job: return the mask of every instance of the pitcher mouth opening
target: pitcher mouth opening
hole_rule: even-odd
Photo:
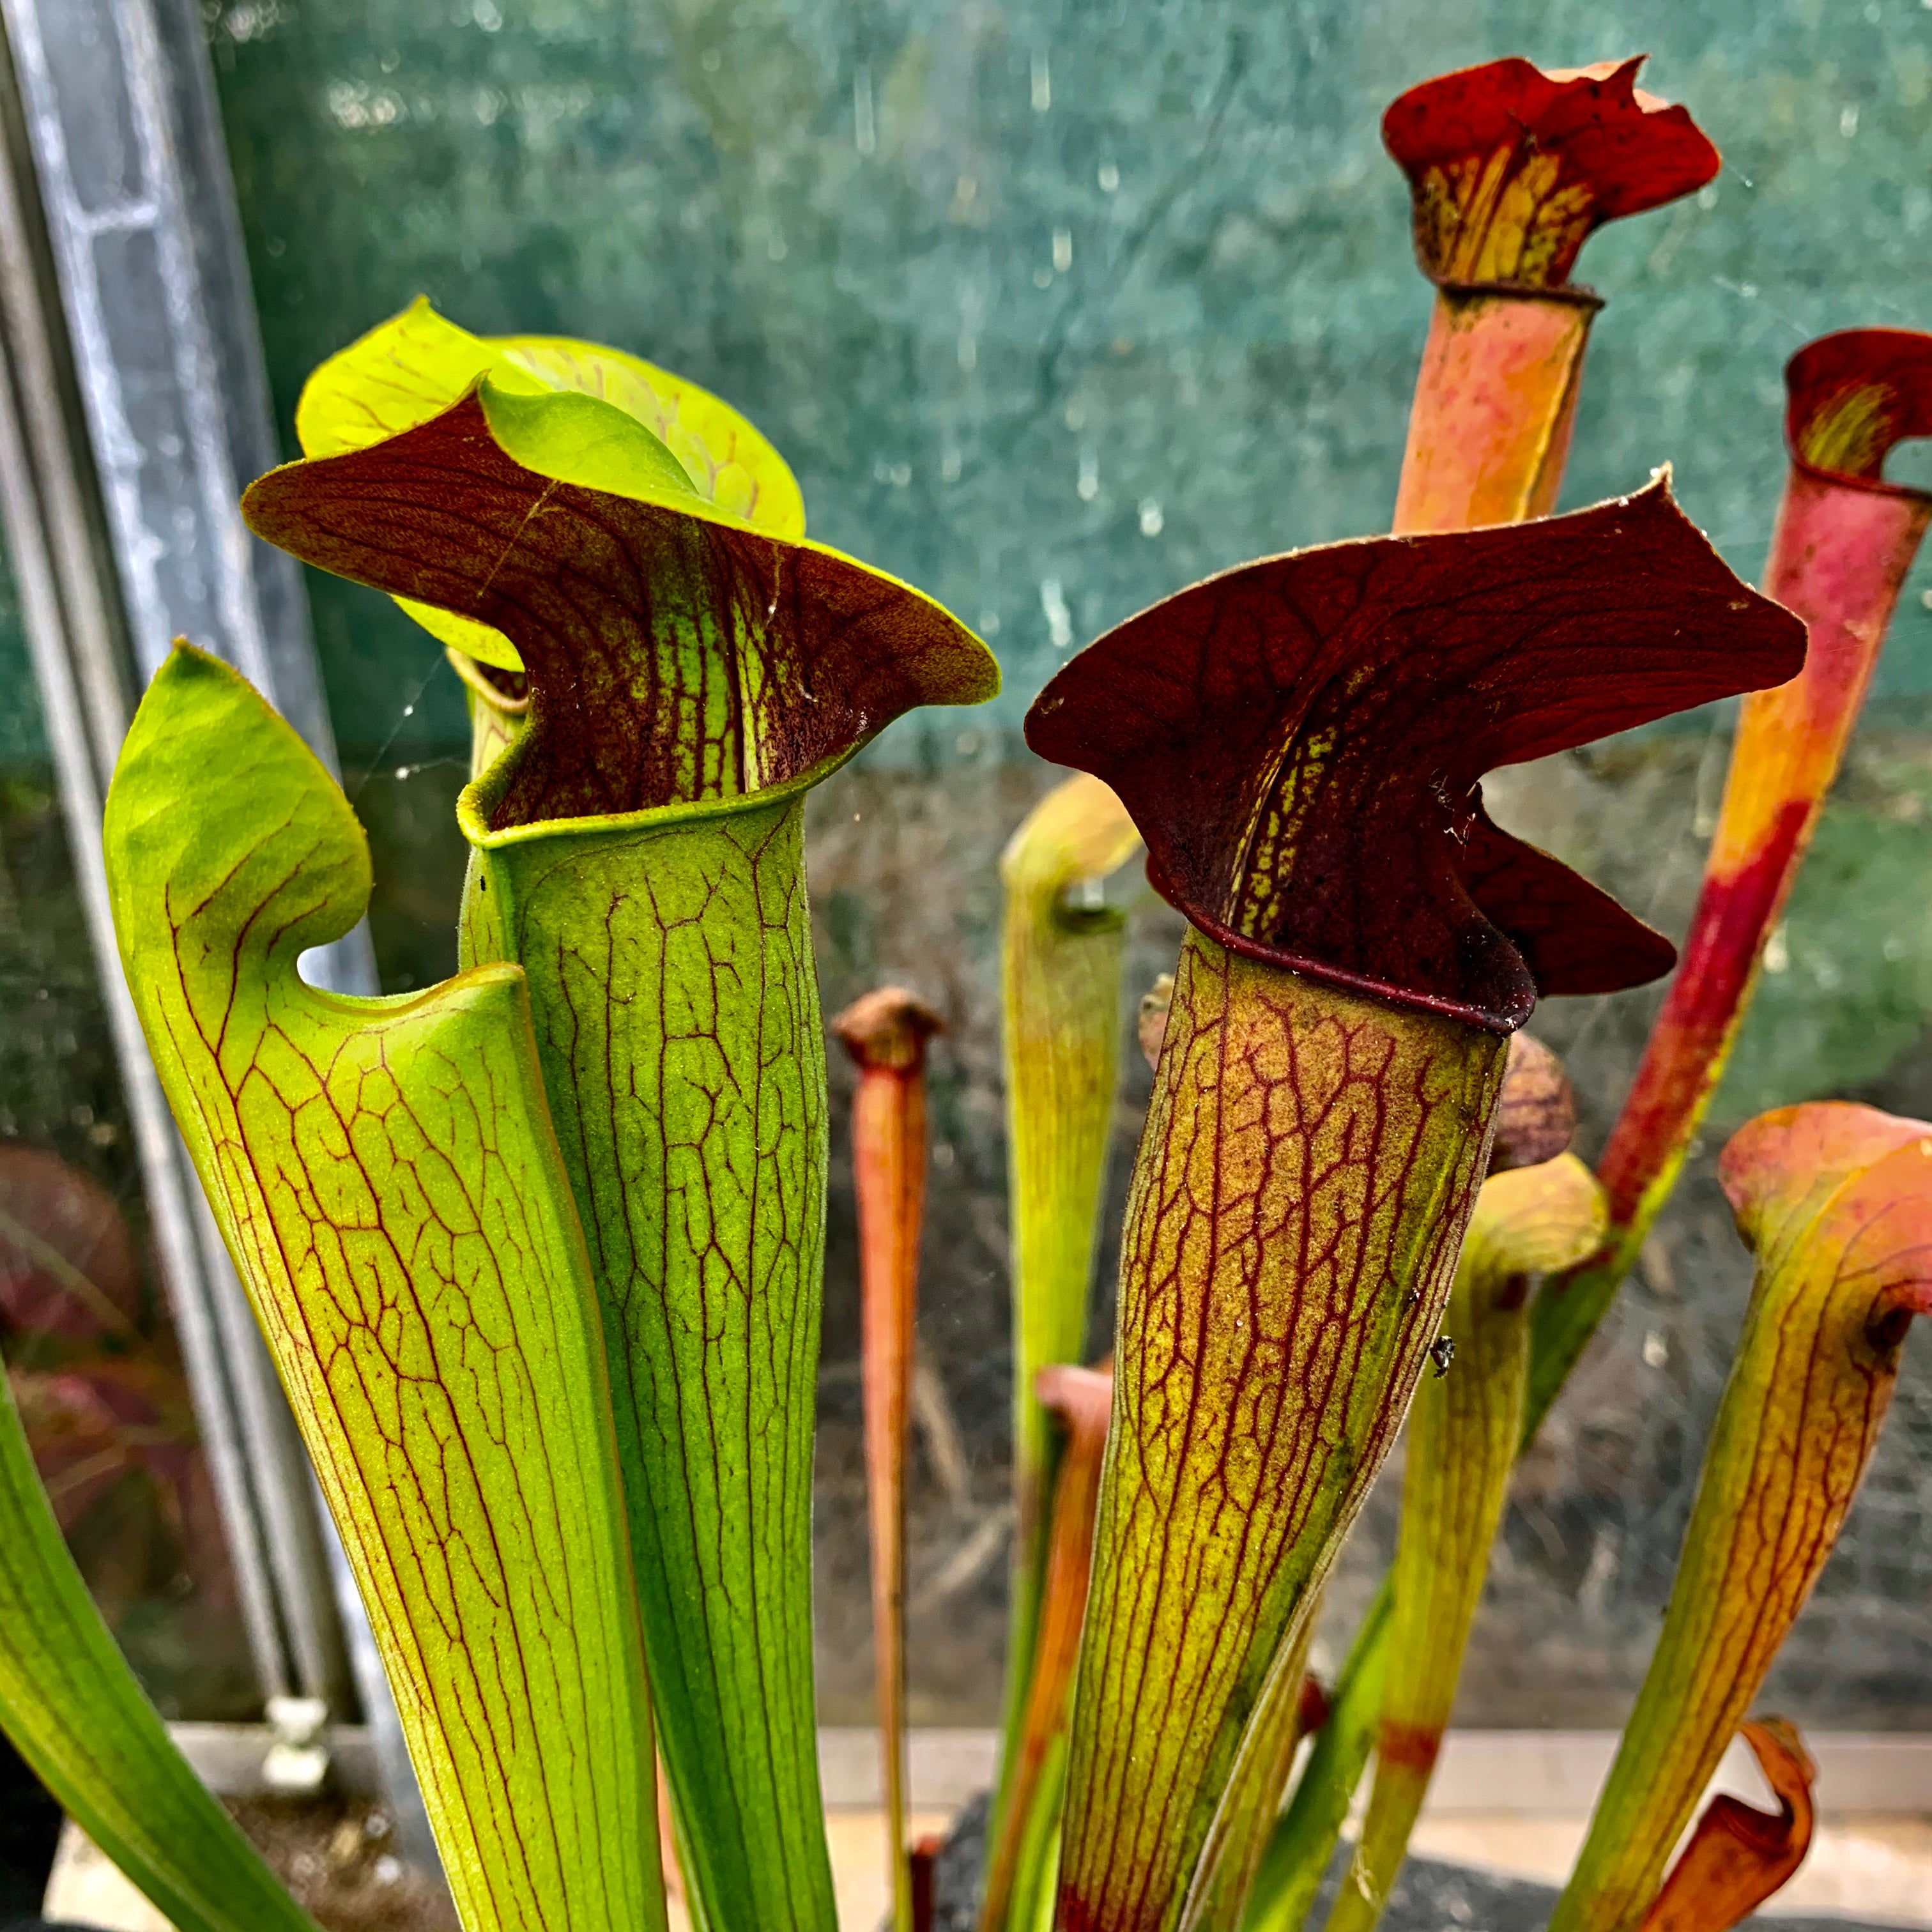
[[[1886,478],[1883,464],[1898,444],[1932,437],[1932,334],[1900,328],[1862,328],[1837,332],[1805,345],[1786,364],[1786,442],[1794,470],[1817,481],[1917,506],[1932,505],[1932,490]]]
[[[483,662],[452,644],[445,646],[445,656],[460,682],[495,711],[510,717],[526,714],[532,700],[526,673],[511,672]],[[500,680],[514,680],[523,688],[516,692],[506,689]]]
[[[1586,284],[1570,282],[1549,286],[1504,280],[1472,280],[1446,278],[1434,280],[1432,285],[1445,296],[1468,298],[1486,297],[1506,298],[1527,302],[1580,308],[1593,315],[1606,306],[1606,298]]]
[[[496,850],[554,836],[656,830],[700,824],[783,806],[807,792],[856,756],[870,738],[848,746],[782,782],[723,796],[667,803],[621,813],[562,817],[499,827],[490,825],[490,817],[513,779],[520,744],[512,747],[460,792],[455,806],[458,824],[468,844],[474,850]]]
[[[1360,974],[1304,953],[1241,934],[1186,898],[1150,854],[1146,872],[1150,886],[1206,938],[1238,956],[1396,1006],[1457,1022],[1504,1037],[1525,1025],[1534,1013],[1537,996],[1526,966],[1522,974],[1528,991],[1499,1012]],[[1507,936],[1498,933],[1498,938],[1507,946]]]

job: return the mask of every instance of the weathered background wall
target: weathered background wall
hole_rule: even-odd
[[[1582,273],[1610,298],[1594,339],[1565,504],[1619,492],[1670,460],[1684,504],[1745,574],[1760,568],[1780,482],[1781,364],[1810,335],[1856,323],[1932,324],[1932,13],[1918,0],[1307,0],[995,5],[986,0],[250,0],[207,10],[280,420],[314,362],[421,291],[473,329],[562,331],[626,345],[698,379],[748,412],[794,463],[820,537],[914,580],[974,622],[1004,659],[1007,693],[985,712],[915,717],[815,796],[812,857],[827,1010],[887,976],[907,980],[944,1010],[922,1334],[946,1412],[922,1461],[914,1547],[915,1716],[985,1722],[994,1710],[1004,1558],[1006,1261],[994,963],[998,848],[1049,776],[1018,744],[1017,721],[1051,668],[1096,632],[1193,577],[1258,554],[1385,527],[1429,296],[1409,257],[1406,190],[1377,136],[1386,100],[1427,74],[1508,52],[1561,66],[1648,50],[1650,86],[1689,104],[1726,154],[1724,174],[1698,198],[1594,239]],[[1767,1104],[1834,1094],[1932,1114],[1932,569],[1922,567],[1903,601],[1866,724],[1826,818],[1700,1159],[1517,1489],[1459,1715],[1466,1724],[1615,1722],[1646,1660],[1748,1276],[1710,1168],[1724,1130]],[[449,816],[464,743],[459,693],[429,641],[377,596],[310,580],[338,736],[382,874],[375,932],[386,982],[400,989],[448,970],[461,849]],[[1816,1725],[1880,1726],[1932,1721],[1932,1346],[1917,1342],[1874,1475],[1771,1694]],[[1681,931],[1722,778],[1727,718],[1717,714],[1528,769],[1493,788],[1498,815]],[[868,1689],[852,1229],[844,1191],[834,1199],[820,1472],[821,1685],[829,1720],[862,1718]],[[1594,1150],[1632,1067],[1654,995],[1546,1007],[1538,1028],[1572,1057]],[[1384,1495],[1334,1594],[1344,1612],[1370,1587],[1392,1524]],[[1131,996],[1172,958],[1174,916],[1139,910]],[[1136,1061],[1123,1088],[1114,1184],[1118,1201],[1147,1083]]]

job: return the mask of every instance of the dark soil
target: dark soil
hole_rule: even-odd
[[[28,1918],[38,1910],[52,1864],[63,1820],[59,1808],[3,1734],[0,1732],[0,1932],[15,1920]]]
[[[991,1794],[983,1792],[970,1802],[959,1814],[934,1867],[934,1907],[932,1932],[974,1932],[979,1880],[986,1854],[986,1834]]]

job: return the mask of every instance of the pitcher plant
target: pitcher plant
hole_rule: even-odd
[[[1170,1932],[1217,1883],[1202,1858],[1241,1752],[1271,1748],[1249,1726],[1275,1672],[1294,1654],[1312,1604],[1436,1341],[1459,1245],[1486,1165],[1507,1040],[1545,993],[1605,990],[1654,976],[1670,963],[1669,944],[1563,866],[1493,826],[1481,808],[1481,775],[1736,690],[1784,680],[1802,663],[1802,627],[1726,569],[1658,482],[1635,496],[1519,529],[1339,544],[1242,567],[1178,594],[1090,645],[1049,683],[1029,715],[1028,740],[1042,755],[1102,777],[1128,806],[1148,848],[1150,878],[1190,920],[1130,1198],[1123,1251],[1114,1405],[1071,1745],[1058,1916],[1060,1932]]]
[[[694,486],[730,475],[736,441],[686,460],[633,414],[590,394],[500,385],[494,363],[448,408],[380,442],[272,472],[244,501],[253,528],[304,559],[456,620],[445,636],[485,663],[512,656],[529,680],[527,722],[458,803],[472,856],[463,916],[465,962],[514,962],[526,975],[543,1075],[602,1305],[631,1544],[674,1810],[694,1891],[718,1927],[829,1926],[832,1904],[819,1809],[811,1662],[809,1506],[826,1164],[824,1054],[802,866],[802,797],[892,718],[917,704],[978,702],[997,688],[992,660],[962,627],[919,593],[837,553],[760,525]]]

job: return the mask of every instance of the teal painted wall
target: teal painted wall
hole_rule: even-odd
[[[1742,572],[1758,569],[1780,472],[1779,368],[1808,336],[1858,322],[1909,322],[1932,308],[1932,15],[1912,0],[1708,4],[1366,0],[1177,5],[566,0],[252,0],[220,14],[213,38],[282,418],[315,361],[422,290],[474,328],[566,330],[629,346],[704,382],[752,413],[798,469],[818,535],[908,575],[991,631],[1010,674],[1001,718],[1014,722],[1054,662],[1053,604],[1076,644],[1188,578],[1258,554],[1383,526],[1429,302],[1408,252],[1405,187],[1378,139],[1382,105],[1418,77],[1503,52],[1568,64],[1650,50],[1649,85],[1690,104],[1726,155],[1724,176],[1696,200],[1602,233],[1586,250],[1582,272],[1610,298],[1594,342],[1566,502],[1614,494],[1671,460],[1685,504]],[[369,750],[386,739],[421,652],[406,626],[332,590],[319,599],[344,745]],[[1882,694],[1932,695],[1929,568],[1888,652]]]

